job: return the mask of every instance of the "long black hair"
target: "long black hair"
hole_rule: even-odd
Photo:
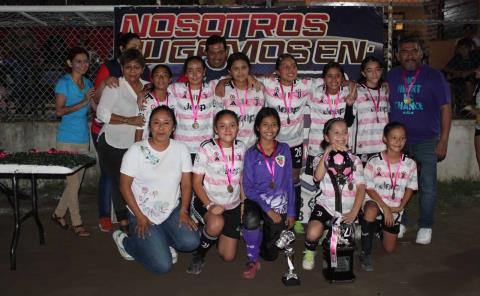
[[[368,56],[362,61],[361,65],[359,77],[357,81],[358,84],[366,85],[367,78],[364,76],[362,72],[364,72],[368,63],[371,62],[377,62],[380,67],[380,68],[384,69],[384,67],[383,62],[379,59],[373,56]],[[376,86],[380,87],[383,83],[384,82],[383,75],[382,76],[378,82],[378,85]]]
[[[278,113],[274,108],[268,107],[262,107],[257,114],[255,120],[253,129],[255,134],[258,140],[260,138],[260,134],[259,129],[262,122],[264,118],[272,116],[276,119],[278,127],[278,131],[276,137],[280,131],[281,125],[280,118]]]

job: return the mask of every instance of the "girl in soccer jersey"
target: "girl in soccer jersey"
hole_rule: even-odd
[[[361,243],[362,241],[362,252],[360,256],[362,264],[362,268],[367,271],[373,271],[373,267],[371,255],[372,243],[377,227],[376,219],[377,215],[381,214],[381,221],[380,219],[383,241],[383,246],[386,252],[390,253],[394,251],[399,230],[401,218],[403,210],[413,195],[414,191],[418,189],[417,180],[417,167],[415,161],[404,154],[403,151],[406,141],[406,129],[401,123],[395,122],[391,122],[386,125],[383,131],[383,140],[386,145],[386,150],[376,154],[369,159],[364,170],[367,196],[363,207],[362,232]]]
[[[389,103],[388,102],[388,90],[387,85],[383,83],[383,66],[381,61],[373,56],[369,56],[362,61],[360,76],[357,88],[357,98],[353,106],[353,113],[355,117],[352,132],[352,152],[361,158],[363,164],[365,165],[369,157],[386,149],[382,138],[383,129],[388,122]]]
[[[239,117],[239,130],[237,138],[245,143],[246,147],[249,147],[255,144],[256,140],[253,127],[256,114],[264,106],[264,98],[262,90],[257,90],[253,87],[249,86],[248,79],[250,67],[250,62],[247,56],[244,53],[238,52],[230,55],[227,61],[227,69],[232,79],[225,84],[224,96],[217,99],[221,108],[234,111]]]
[[[172,95],[170,95],[167,89],[171,82],[172,74],[171,70],[168,66],[159,64],[154,67],[151,73],[151,78],[153,85],[152,91],[146,93],[143,104],[143,108],[139,111],[139,115],[144,117],[145,121],[145,125],[142,127],[137,129],[135,136],[135,141],[146,140],[149,138],[149,130],[148,126],[149,120],[152,110],[161,105],[165,105],[170,108],[174,109],[175,103]]]
[[[348,152],[348,129],[346,121],[341,118],[332,118],[325,123],[322,145],[324,153],[316,157],[313,162],[315,167],[314,174],[314,180],[320,183],[320,193],[317,197],[315,206],[311,214],[306,233],[305,245],[306,249],[304,253],[302,264],[304,269],[309,270],[314,269],[316,248],[323,233],[326,228],[331,226],[333,219],[341,219],[342,223],[348,224],[352,224],[356,219],[364,198],[365,192],[365,187],[363,173],[363,167],[359,158],[352,154],[348,153],[348,157],[351,162],[350,173],[345,183],[341,184],[329,176],[332,175],[326,172],[329,170],[327,162],[331,153],[342,152]],[[339,192],[341,200],[341,212],[336,212],[335,196],[337,188]]]
[[[305,174],[313,176],[314,167],[312,162],[316,156],[323,152],[321,145],[323,138],[323,132],[325,123],[330,119],[335,118],[345,118],[349,127],[352,123],[353,106],[355,99],[355,94],[351,95],[350,87],[342,87],[345,80],[345,76],[344,71],[340,64],[336,62],[330,62],[324,66],[322,76],[324,80],[324,84],[318,84],[314,89],[310,105],[310,111],[311,123],[308,141],[308,154]],[[352,92],[356,92],[353,87]]]
[[[216,81],[211,81],[208,83],[204,83],[205,69],[205,63],[201,57],[197,56],[191,56],[184,62],[184,71],[188,81],[186,83],[180,82],[173,84],[168,87],[168,93],[173,94],[172,98],[175,103],[174,107],[178,125],[175,131],[175,139],[185,143],[189,149],[193,160],[202,142],[209,139],[213,136],[213,130],[212,123],[215,110],[215,101],[214,94]]]
[[[194,211],[198,219],[202,219],[204,225],[200,240],[200,246],[195,252],[187,270],[191,274],[197,274],[201,273],[205,260],[205,256],[210,247],[218,241],[217,247],[222,260],[231,261],[235,258],[240,231],[241,207],[241,194],[240,182],[242,173],[245,148],[244,144],[236,138],[239,127],[238,116],[231,110],[222,110],[215,115],[214,122],[214,130],[217,136],[202,143],[196,156],[193,171],[193,188],[197,196],[193,202]]]
[[[242,232],[246,244],[248,261],[246,269],[242,275],[248,279],[253,279],[260,268],[259,256],[268,261],[274,261],[278,256],[278,248],[274,245],[283,230],[292,227],[295,221],[295,198],[293,185],[290,149],[288,144],[275,141],[280,129],[280,119],[277,111],[273,108],[263,107],[256,116],[254,130],[257,137],[257,143],[248,149],[245,155],[243,177],[243,186],[246,198]],[[263,227],[260,225],[263,220]]]

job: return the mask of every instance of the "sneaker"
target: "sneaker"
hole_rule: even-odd
[[[113,227],[112,223],[110,219],[111,218],[100,218],[99,223],[99,227],[100,231],[104,232],[108,232],[112,231]]]
[[[397,234],[398,239],[399,239],[403,238],[407,230],[406,226],[402,224],[400,224],[399,231],[398,236]]]
[[[303,269],[308,270],[312,270],[315,266],[315,258],[316,252],[314,251],[309,250],[305,250],[302,262],[302,265]]]
[[[119,230],[116,230],[112,235],[114,241],[117,246],[119,252],[122,257],[126,260],[131,261],[135,259],[125,250],[123,243],[123,241],[127,236],[125,233]]]
[[[201,255],[194,254],[192,259],[187,269],[187,273],[197,275],[201,273],[205,263],[204,261],[204,257],[200,256]]]
[[[295,233],[300,234],[304,234],[305,232],[303,224],[299,221],[296,221],[294,225],[294,229]]]
[[[366,254],[362,252],[360,255],[360,260],[362,269],[365,271],[370,272],[374,271],[373,265],[372,263],[372,259],[371,255],[366,255]]]
[[[431,243],[432,231],[432,229],[430,228],[420,228],[418,231],[416,239],[416,243],[419,244],[423,245],[427,245]]]
[[[173,247],[169,247],[172,258],[172,264],[176,264],[178,260],[178,255],[176,251]]]
[[[243,273],[243,277],[247,279],[254,279],[256,275],[257,271],[261,270],[260,269],[260,262],[248,262],[247,265],[246,269]]]

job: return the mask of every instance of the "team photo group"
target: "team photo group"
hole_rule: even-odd
[[[191,257],[186,273],[200,275],[212,248],[225,261],[234,261],[239,247],[246,247],[246,269],[237,273],[247,279],[253,279],[266,261],[276,260],[280,253],[278,242],[285,230],[295,231],[305,244],[300,266],[311,271],[321,259],[322,240],[332,246],[353,238],[355,227],[360,228],[360,244],[356,255],[364,271],[374,271],[372,248],[376,237],[380,236],[384,251],[391,254],[407,229],[415,231],[405,209],[409,202],[419,202],[420,212],[415,243],[425,245],[431,244],[437,188],[436,163],[446,156],[451,119],[450,89],[442,73],[423,63],[423,42],[418,36],[403,36],[394,51],[399,65],[387,72],[383,59],[368,54],[363,60],[357,77],[346,77],[342,64],[334,61],[321,66],[321,76],[298,75],[302,67],[294,53],[284,52],[277,54],[274,73],[254,73],[248,56],[241,52],[231,52],[223,36],[211,35],[205,42],[205,56],[191,55],[184,61],[182,75],[175,78],[168,64],[146,65],[140,36],[127,32],[118,37],[115,58],[102,65],[93,82],[84,77],[89,69],[89,51],[80,47],[71,48],[66,62],[68,71],[55,85],[56,113],[61,119],[57,135],[57,148],[65,151],[86,152],[92,136],[101,171],[98,187],[99,229],[111,233],[122,258],[139,263],[154,274],[168,274],[179,255]],[[84,170],[67,177],[66,188],[51,218],[61,229],[70,229],[81,238],[91,235],[83,224],[79,208],[78,194]],[[311,200],[302,200],[302,180],[309,180],[314,191]],[[301,205],[310,205],[311,214],[304,219],[298,218]],[[88,120],[91,111],[94,115],[90,127]],[[115,224],[111,220],[112,212],[116,218]]]

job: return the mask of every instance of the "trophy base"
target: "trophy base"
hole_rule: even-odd
[[[355,281],[355,275],[351,272],[336,272],[333,270],[328,268],[323,270],[323,274],[326,280],[331,283],[347,283]]]
[[[286,286],[296,286],[300,285],[300,280],[298,278],[294,277],[288,278],[284,276],[282,278],[282,283]]]

